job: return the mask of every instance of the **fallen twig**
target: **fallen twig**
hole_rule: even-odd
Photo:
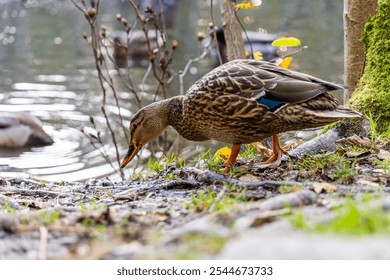
[[[313,186],[311,182],[280,181],[266,180],[265,181],[253,182],[242,181],[237,179],[231,178],[221,175],[209,170],[202,170],[195,168],[185,168],[179,170],[177,175],[185,177],[194,177],[199,182],[210,184],[215,184],[219,183],[221,184],[225,183],[229,183],[233,184],[238,187],[255,188],[269,188],[274,189],[277,187],[288,185],[286,186],[293,186],[297,185],[309,188]]]
[[[197,182],[186,180],[171,180],[173,181],[169,181],[157,184],[150,188],[149,191],[167,190],[176,189],[188,189],[197,188],[201,185]]]
[[[47,259],[46,252],[47,248],[48,232],[47,228],[45,226],[41,226],[39,227],[40,235],[40,243],[39,248],[38,259],[42,260],[46,260]]]
[[[7,189],[5,193],[8,194],[19,194],[29,196],[42,196],[57,197],[61,197],[61,198],[74,196],[74,194],[70,193],[66,193],[51,191],[40,190],[24,189],[12,187]]]
[[[47,231],[55,232],[68,233],[77,233],[75,234],[82,233],[93,233],[97,232],[97,229],[91,227],[89,228],[77,226],[72,226],[66,225],[68,226],[58,225],[46,225],[45,227]],[[29,225],[22,224],[18,225],[17,230],[19,232],[32,232],[40,230],[42,226],[36,225]]]

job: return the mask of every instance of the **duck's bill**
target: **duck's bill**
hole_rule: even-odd
[[[128,151],[125,157],[122,161],[120,166],[122,169],[132,160],[142,147],[143,146],[136,146],[132,144],[129,147]]]

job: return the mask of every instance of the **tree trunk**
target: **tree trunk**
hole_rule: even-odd
[[[368,20],[364,28],[364,32],[361,40],[363,44],[366,55],[366,61],[363,74],[359,82],[357,87],[352,96],[350,103],[356,109],[367,115],[372,115],[372,119],[376,124],[376,131],[390,138],[390,47],[390,0],[379,0],[376,14]]]
[[[356,87],[359,80],[363,72],[365,60],[362,43],[360,41],[360,37],[362,36],[364,25],[368,18],[374,14],[377,6],[377,0],[344,0],[344,73],[345,77],[344,82],[347,85],[351,86],[351,88],[344,90],[344,102],[348,101]]]
[[[242,32],[238,21],[235,15],[235,8],[234,4],[232,0],[221,0],[221,13],[224,32],[227,48],[227,56],[229,61],[236,59],[241,59],[245,58],[245,51],[244,44],[242,36]]]

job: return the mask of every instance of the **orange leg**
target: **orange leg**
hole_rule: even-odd
[[[224,170],[225,173],[228,173],[235,162],[240,150],[240,145],[238,144],[233,144],[232,147],[230,156],[226,163],[226,166]]]
[[[275,135],[272,135],[272,146],[273,154],[267,161],[259,163],[261,165],[269,164],[276,167],[280,165],[282,157],[282,154],[287,154],[287,151],[281,147],[278,135],[277,134],[273,134]]]

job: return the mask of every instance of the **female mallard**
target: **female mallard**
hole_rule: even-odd
[[[279,165],[282,151],[276,133],[322,126],[344,118],[361,117],[360,113],[340,105],[338,101],[328,91],[340,89],[344,87],[309,75],[285,69],[269,62],[254,60],[235,60],[218,67],[211,71],[189,88],[186,95],[179,96],[153,103],[139,110],[133,117],[130,124],[131,139],[128,151],[121,164],[121,169],[127,165],[145,144],[149,143],[163,132],[168,125],[173,126],[180,135],[189,140],[198,141],[203,141],[212,139],[233,144],[231,155],[226,164],[227,172],[235,161],[241,145],[259,141],[273,135],[273,150],[274,154],[268,162],[276,161]]]

